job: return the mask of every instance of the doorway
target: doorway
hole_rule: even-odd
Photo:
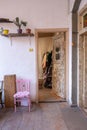
[[[66,34],[67,29],[36,29],[36,37],[37,47],[36,45],[37,51],[37,79],[38,83],[37,88],[37,101],[40,102],[44,102],[61,101],[65,101],[66,99],[66,93],[67,88],[66,86],[67,82],[66,64],[66,47],[66,43],[67,39]],[[48,66],[43,67],[43,59],[45,59],[45,53],[46,55],[46,60],[48,55],[49,58],[49,54],[51,56],[50,59],[51,59],[50,66],[46,61],[45,65],[48,65]]]

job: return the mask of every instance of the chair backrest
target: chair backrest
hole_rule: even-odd
[[[17,92],[30,91],[30,84],[29,80],[25,79],[17,79],[16,82],[16,86]]]

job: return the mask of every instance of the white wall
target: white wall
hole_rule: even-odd
[[[80,6],[79,9],[80,11],[84,6],[86,3],[87,5],[87,0],[81,0]]]
[[[56,1],[50,0],[6,0],[0,0],[0,17],[3,18],[8,18],[11,20],[18,16],[19,18],[28,22],[28,27],[30,27],[31,28],[33,33],[34,33],[35,28],[68,28],[68,0],[54,0]],[[29,38],[27,37],[16,38],[12,38],[12,45],[11,47],[10,40],[10,39],[4,37],[0,37],[0,80],[3,79],[5,74],[16,74],[18,78],[19,77],[25,77],[30,79],[31,83],[31,96],[33,101],[37,100],[36,99],[36,63],[35,56],[36,52],[35,43],[35,37],[32,37],[31,40],[31,47],[29,43]],[[10,32],[16,32],[17,27],[13,24],[1,24],[0,22],[0,26],[3,26],[4,28],[8,28]],[[29,49],[30,47],[34,49],[34,51],[33,52],[29,52]]]
[[[75,0],[68,0],[69,16],[68,18],[69,22],[68,20],[69,24],[69,45],[66,45],[67,47],[66,46],[67,50],[67,56],[68,58],[66,59],[70,59],[69,60],[67,64],[69,65],[65,65],[68,67],[66,67],[66,71],[69,71],[67,75],[68,79],[67,81],[68,81],[67,85],[68,85],[67,89],[67,93],[66,97],[70,105],[72,104],[72,12]]]
[[[72,11],[74,4],[75,0],[69,0],[70,7],[69,5],[70,9],[70,13]]]
[[[69,16],[69,45],[65,45],[68,46],[65,48],[67,48],[66,52],[67,50],[67,56],[68,58],[66,59],[70,59],[69,60],[67,64],[69,64],[65,66],[67,66],[67,69],[65,70],[69,71],[68,76],[66,77],[68,77],[67,81],[69,82],[67,83],[69,87],[67,87],[67,101],[68,99],[70,106],[72,103],[72,14],[70,11]]]

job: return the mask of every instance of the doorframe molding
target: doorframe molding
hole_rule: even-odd
[[[39,89],[38,84],[38,37],[39,39],[38,34],[41,33],[50,33],[65,32],[66,34],[66,71],[65,69],[66,75],[65,73],[66,79],[65,80],[66,94],[66,100],[69,101],[69,96],[68,98],[69,93],[68,95],[69,91],[69,80],[68,82],[69,78],[69,54],[68,55],[67,53],[69,53],[69,30],[68,28],[36,28],[35,31],[35,47],[36,53],[35,58],[36,64],[35,68],[36,66],[36,103],[38,103],[39,102],[38,97],[38,87]]]

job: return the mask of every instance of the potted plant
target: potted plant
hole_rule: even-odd
[[[25,26],[27,25],[27,22],[26,21],[22,21],[22,19],[20,22],[19,17],[16,17],[14,21],[13,19],[13,23],[18,27],[18,33],[22,33],[22,27],[21,29],[22,25]]]

